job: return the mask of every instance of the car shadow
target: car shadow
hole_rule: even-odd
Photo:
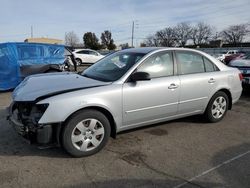
[[[70,158],[71,156],[64,151],[61,147],[56,147],[40,149],[36,146],[35,145],[31,145],[24,139],[16,133],[16,132],[7,120],[6,118],[7,116],[7,112],[5,109],[1,109],[3,110],[0,110],[0,142],[1,147],[0,148],[0,156],[2,155],[6,155],[13,156],[11,155],[20,156],[38,156],[45,157],[66,158]],[[183,122],[180,124],[174,125],[175,127],[178,126],[190,126],[185,122],[198,123],[195,125],[200,126],[199,123],[203,122],[202,118],[199,116],[193,116],[191,117],[185,118],[178,120],[155,124],[144,127],[137,128],[119,133],[120,134],[124,134],[134,131],[132,132],[139,130],[145,130],[145,132],[150,131],[150,134],[155,134],[153,135],[161,136],[165,134],[168,134],[167,130],[153,127],[164,126],[163,125],[167,126],[171,125],[172,122]],[[114,140],[114,145],[116,141],[117,140]],[[156,129],[152,131],[152,128]]]

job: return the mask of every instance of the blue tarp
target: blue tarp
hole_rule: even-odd
[[[63,64],[65,60],[64,53],[65,49],[63,45],[42,44],[38,43],[1,43],[0,46],[0,90],[6,90],[14,88],[21,82],[23,78],[20,71],[20,67],[27,65],[35,65],[58,64]]]

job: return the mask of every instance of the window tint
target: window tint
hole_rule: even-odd
[[[170,52],[165,52],[163,53],[159,53],[152,56],[145,60],[142,64],[137,70],[137,72],[145,72],[149,73],[151,78],[155,78],[160,77],[169,76],[173,75],[173,70],[174,72],[173,65],[172,56]]]
[[[89,51],[89,54],[92,55],[97,55],[95,56],[99,55],[97,53],[93,51]]]
[[[213,63],[208,60],[209,59],[204,58],[204,60],[205,68],[206,72],[211,72],[219,70],[218,69]]]
[[[89,54],[89,51],[85,50],[80,51],[76,52],[76,53],[81,54]]]
[[[202,56],[201,55],[190,52],[176,52],[176,57],[180,67],[180,74],[185,74],[200,73],[205,72],[205,69]]]

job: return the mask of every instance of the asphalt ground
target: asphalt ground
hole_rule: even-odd
[[[4,92],[0,93],[0,187],[64,187],[119,188],[140,187],[138,188],[151,187],[172,188],[183,187],[188,188],[207,187],[250,188],[250,88],[242,93],[243,94],[239,102],[234,105],[232,110],[228,112],[225,118],[220,123],[209,124],[203,121],[202,116],[195,116],[155,125],[150,126],[119,134],[116,139],[110,139],[107,145],[102,151],[95,155],[85,158],[72,158],[60,148],[53,148],[44,150],[40,150],[34,146],[28,144],[21,138],[17,135],[6,119],[6,113],[5,109],[9,104],[11,100],[11,92]]]

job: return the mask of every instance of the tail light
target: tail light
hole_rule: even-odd
[[[243,80],[243,76],[242,73],[239,73],[239,78],[241,82]]]

